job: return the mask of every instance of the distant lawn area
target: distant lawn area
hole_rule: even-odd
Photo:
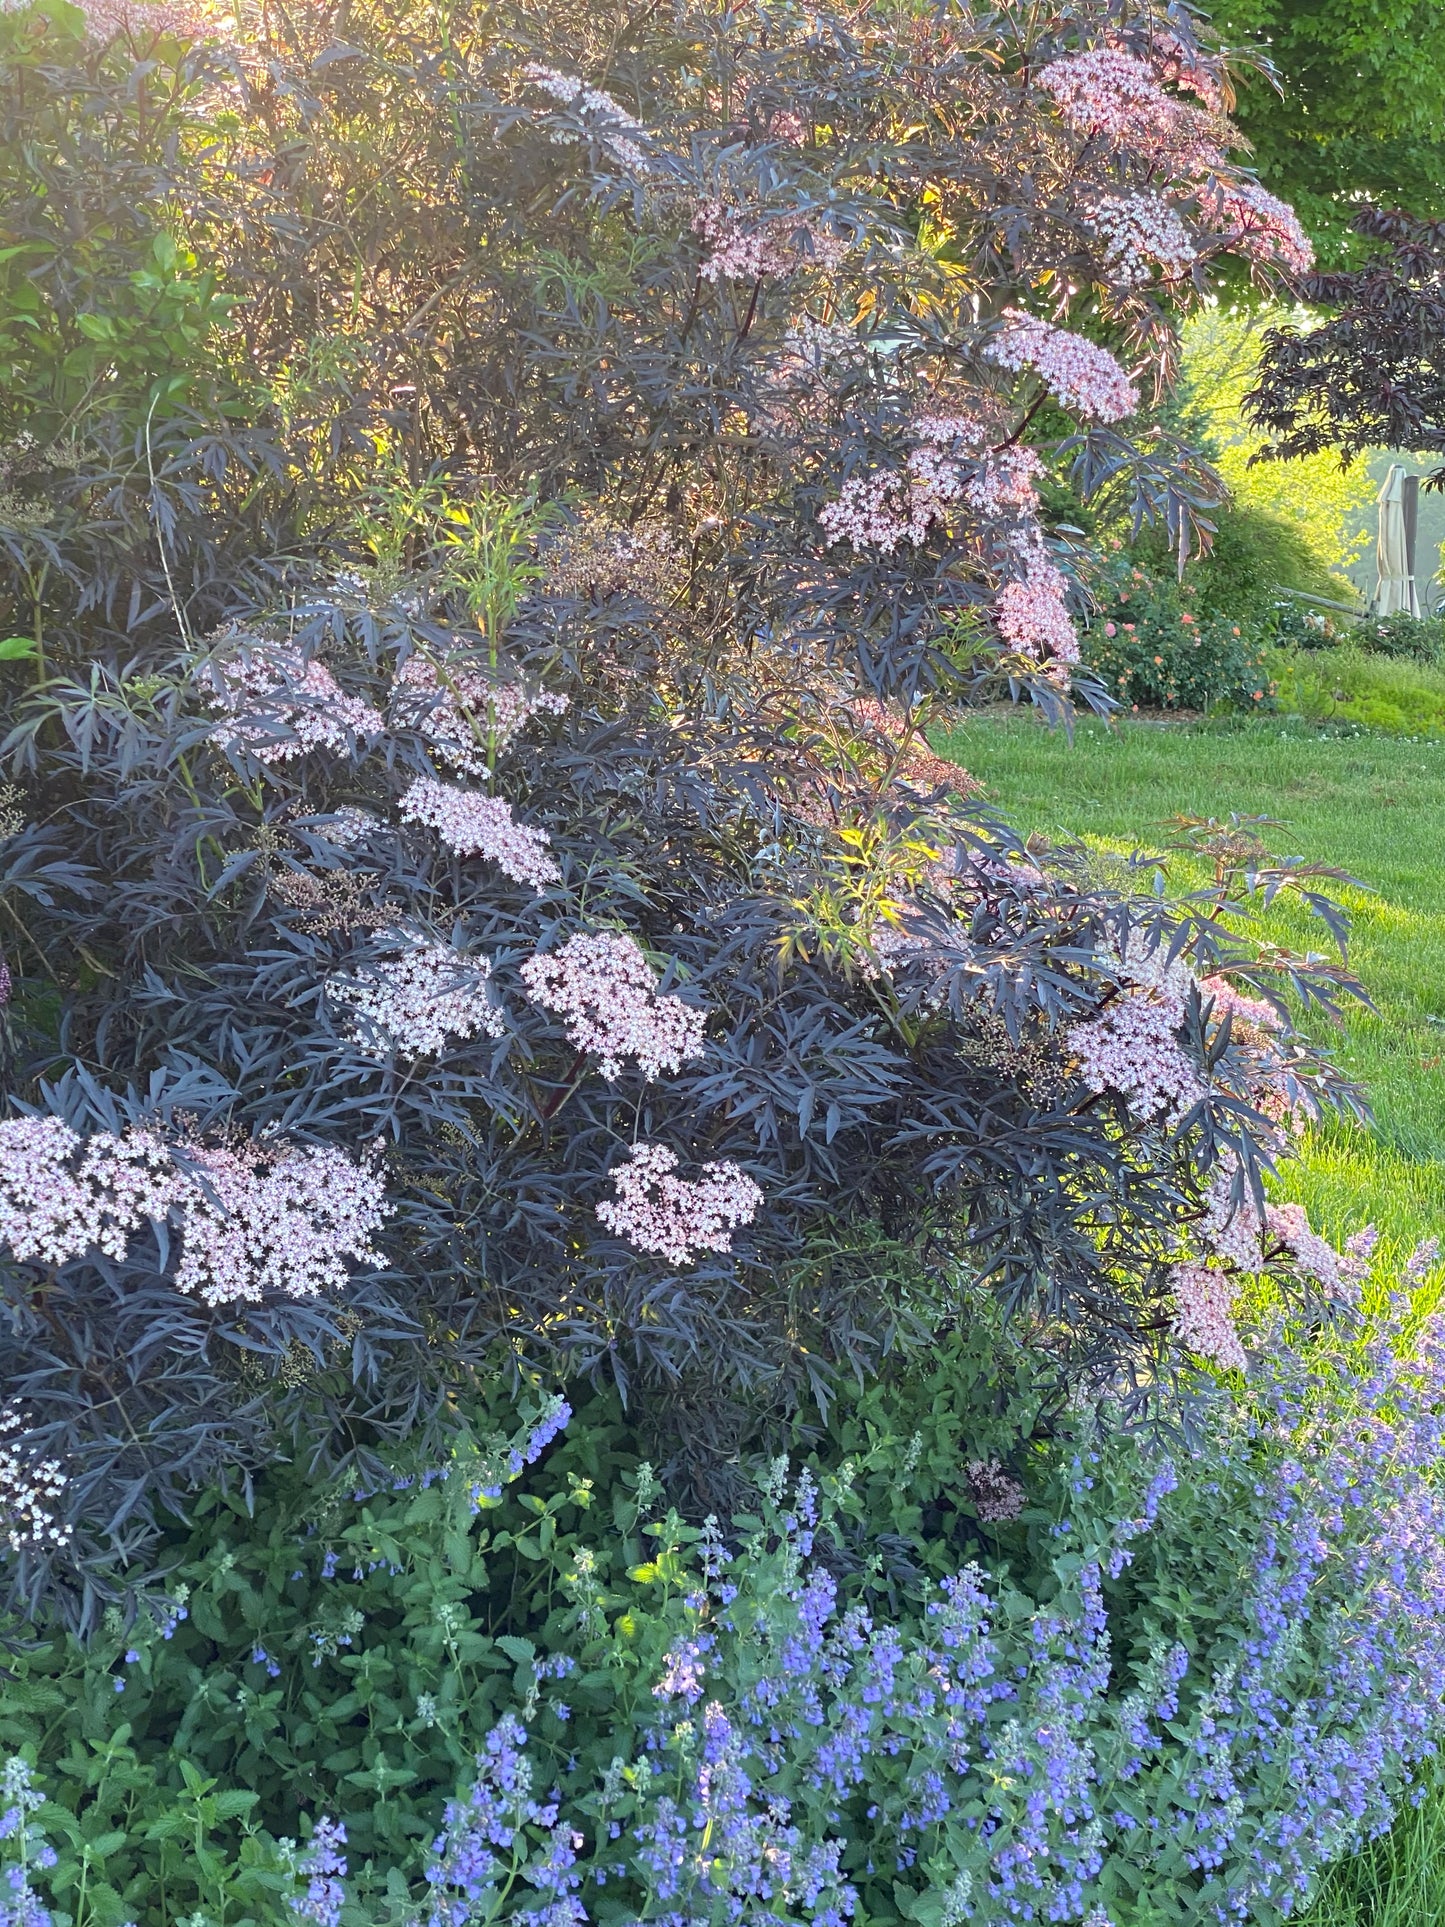
[[[1269,815],[1283,826],[1264,831],[1274,850],[1339,865],[1370,888],[1339,892],[1355,918],[1349,960],[1374,1000],[1378,1014],[1356,1007],[1334,1039],[1341,1067],[1364,1086],[1375,1111],[1375,1128],[1335,1126],[1310,1134],[1300,1164],[1286,1169],[1281,1190],[1305,1203],[1318,1227],[1340,1238],[1373,1217],[1388,1242],[1408,1246],[1427,1234],[1445,1237],[1445,744],[1392,737],[1327,735],[1292,718],[1180,725],[1124,720],[1111,728],[1090,719],[1077,724],[1072,742],[1025,713],[971,717],[936,745],[968,769],[1018,828],[1118,851],[1165,848],[1170,816]],[[1299,948],[1329,949],[1325,927],[1296,909],[1270,915],[1270,934]],[[1181,891],[1203,880],[1203,869],[1172,853],[1169,874]]]

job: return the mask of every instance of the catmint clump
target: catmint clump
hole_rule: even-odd
[[[55,1868],[58,1856],[33,1816],[44,1803],[44,1796],[34,1784],[30,1765],[20,1756],[10,1755],[0,1770],[0,1863],[4,1868],[4,1888],[0,1890],[0,1927],[51,1927],[52,1915],[33,1884],[32,1875]]]
[[[287,1907],[296,1918],[312,1927],[337,1927],[346,1898],[343,1882],[348,1872],[347,1857],[342,1851],[347,1842],[346,1827],[324,1815],[317,1819],[305,1851],[298,1851],[293,1841],[284,1840],[278,1844],[283,1866],[306,1883],[304,1891],[288,1896]]]

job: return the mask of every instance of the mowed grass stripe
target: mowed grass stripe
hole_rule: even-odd
[[[1368,889],[1338,891],[1355,918],[1349,961],[1368,989],[1377,1010],[1352,1009],[1342,1030],[1316,1020],[1312,1033],[1331,1044],[1344,1071],[1365,1086],[1376,1115],[1373,1129],[1335,1125],[1310,1134],[1281,1188],[1307,1205],[1320,1228],[1341,1237],[1372,1217],[1392,1245],[1445,1233],[1445,747],[1374,735],[1344,738],[1269,719],[1187,725],[1081,720],[1071,739],[1023,713],[974,717],[935,741],[939,750],[966,766],[1019,828],[1112,851],[1166,848],[1171,816],[1268,815],[1284,826],[1264,831],[1276,851],[1328,863],[1355,874]],[[1293,904],[1261,916],[1260,929],[1298,948],[1330,949],[1325,927]],[[1170,875],[1180,890],[1204,881],[1204,869],[1185,856],[1170,855]]]

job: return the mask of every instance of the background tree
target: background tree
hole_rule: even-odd
[[[1434,0],[1229,0],[1209,10],[1212,24],[1229,47],[1258,46],[1272,64],[1275,77],[1241,63],[1236,69],[1236,120],[1253,147],[1253,160],[1266,184],[1293,204],[1314,240],[1323,264],[1340,267],[1360,255],[1349,224],[1361,198],[1435,219],[1445,213],[1445,52]]]

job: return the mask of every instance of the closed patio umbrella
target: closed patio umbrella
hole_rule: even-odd
[[[1420,609],[1414,574],[1414,525],[1418,509],[1418,478],[1407,476],[1402,464],[1392,464],[1378,497],[1377,578],[1372,603],[1373,613],[1383,616],[1402,611],[1418,616]]]

